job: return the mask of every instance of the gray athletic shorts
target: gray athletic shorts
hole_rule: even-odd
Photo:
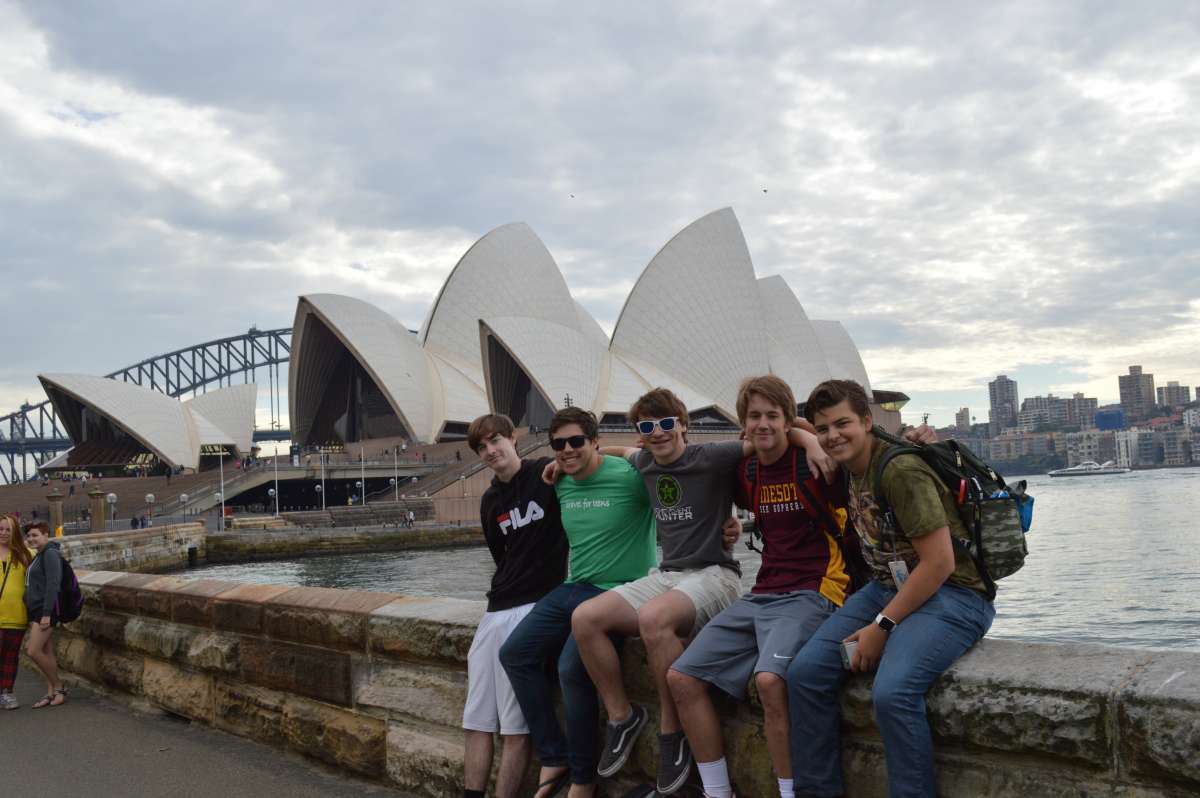
[[[758,672],[769,672],[784,678],[788,666],[801,647],[837,607],[817,591],[800,591],[784,594],[746,594],[709,621],[673,665],[673,669],[716,686],[736,699],[744,698],[748,679]]]

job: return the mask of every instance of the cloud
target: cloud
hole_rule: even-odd
[[[760,274],[783,274],[814,318],[840,318],[860,346],[875,383],[953,405],[952,393],[976,404],[996,372],[1032,369],[1021,393],[1081,386],[1115,399],[1115,374],[1134,361],[1182,382],[1200,383],[1194,343],[1200,248],[1194,220],[1200,173],[1200,34],[1175,6],[1013,3],[983,8],[842,5],[814,14],[773,3],[565,8],[536,2],[492,6],[371,4],[354,14],[317,2],[290,4],[286,10],[234,3],[24,4],[0,5],[0,260],[5,298],[38,297],[54,310],[55,335],[20,324],[0,381],[35,397],[37,370],[104,372],[164,351],[246,328],[289,325],[297,293],[336,290],[369,299],[416,328],[445,276],[472,241],[498,224],[525,220],[543,237],[579,300],[610,330],[638,273],[675,231],[718,206],[734,205]]]

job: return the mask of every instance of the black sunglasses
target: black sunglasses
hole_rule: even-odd
[[[550,441],[551,448],[555,451],[561,451],[569,444],[572,449],[582,449],[589,439],[584,435],[575,435],[571,436],[558,438],[552,438]]]

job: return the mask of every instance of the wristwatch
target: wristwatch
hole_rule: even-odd
[[[875,617],[874,622],[876,624],[886,632],[890,633],[897,625],[895,621],[887,617],[881,612]]]

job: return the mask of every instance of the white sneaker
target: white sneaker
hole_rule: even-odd
[[[7,692],[3,693],[0,693],[0,710],[13,710],[18,709],[20,705],[14,694]]]

